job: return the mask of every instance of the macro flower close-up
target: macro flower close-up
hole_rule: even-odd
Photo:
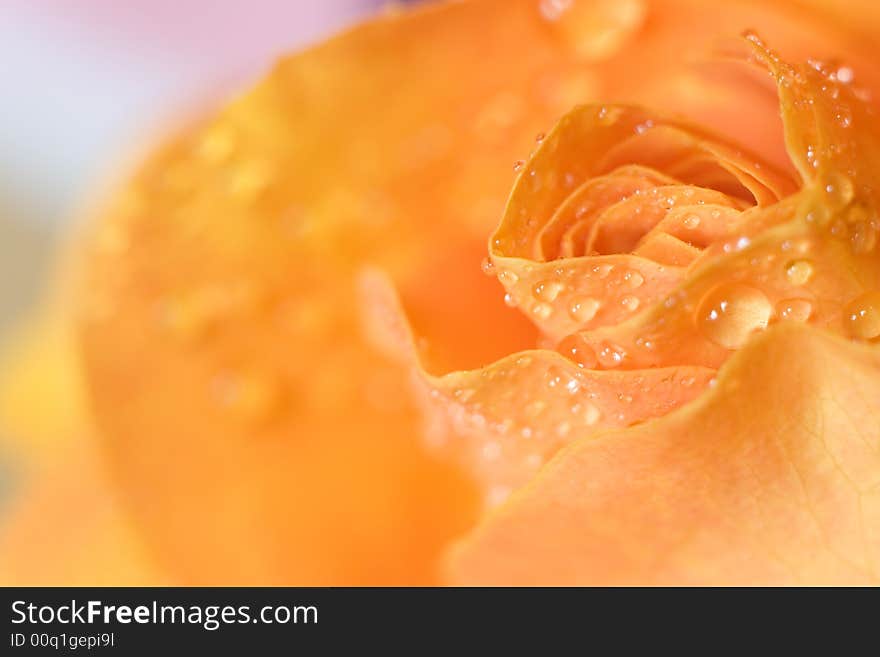
[[[868,1],[792,0],[441,0],[397,4],[339,2],[342,32],[311,45],[283,49],[285,29],[266,21],[267,36],[210,46],[181,17],[175,38],[230,73],[248,57],[268,60],[233,92],[203,81],[160,126],[111,150],[115,159],[69,210],[45,289],[3,329],[0,401],[0,584],[26,586],[877,586],[880,582],[880,50],[880,9]],[[291,25],[310,14],[291,8]]]

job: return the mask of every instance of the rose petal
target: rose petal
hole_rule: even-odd
[[[481,301],[488,280],[464,265],[501,213],[510,182],[509,164],[526,153],[535,135],[575,104],[606,97],[689,114],[781,163],[783,153],[774,123],[776,110],[759,87],[735,87],[737,99],[752,108],[746,120],[739,104],[691,65],[692,52],[709,51],[717,35],[754,25],[754,6],[729,3],[700,12],[690,3],[634,3],[635,11],[619,13],[607,2],[549,21],[535,0],[478,0],[427,7],[384,18],[278,64],[265,81],[204,123],[187,130],[150,160],[105,216],[88,246],[89,274],[77,302],[88,392],[126,504],[155,553],[187,583],[413,583],[434,581],[434,558],[446,540],[474,520],[473,492],[456,469],[448,470],[431,461],[416,443],[418,415],[407,403],[403,375],[361,339],[352,278],[368,262],[388,270],[410,305],[438,370],[479,366],[506,352],[527,333],[517,314]],[[790,6],[767,5],[760,14],[763,32],[795,53],[808,53],[820,41],[829,51],[847,52],[861,80],[876,87],[872,42]],[[492,329],[466,331],[461,321],[441,323],[442,314],[472,313],[476,306],[490,318]],[[480,302],[450,303],[475,291]],[[432,296],[452,279],[455,292]]]
[[[451,560],[452,582],[470,585],[608,585],[877,584],[880,580],[880,415],[875,400],[880,398],[880,352],[875,348],[849,343],[812,328],[786,324],[771,330],[736,354],[720,372],[717,386],[696,402],[658,421],[576,442],[562,452],[531,482],[458,547]]]

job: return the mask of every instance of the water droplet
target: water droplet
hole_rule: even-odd
[[[547,374],[548,378],[548,387],[558,391],[573,395],[577,393],[580,389],[581,384],[576,376],[560,368],[554,366],[549,369]]]
[[[572,299],[569,304],[569,314],[574,320],[582,324],[591,321],[595,316],[601,306],[601,302],[596,299],[588,297],[579,296]]]
[[[813,307],[810,301],[803,299],[786,299],[778,303],[775,310],[780,318],[785,321],[806,322],[812,313]]]
[[[837,69],[836,74],[835,74],[838,81],[844,84],[848,84],[852,82],[854,77],[854,74],[852,69],[846,66],[842,66]]]
[[[481,263],[481,269],[484,274],[488,276],[495,276],[495,265],[488,257],[484,257]]]
[[[546,320],[551,316],[553,312],[553,308],[550,304],[541,302],[534,305],[531,310],[532,314],[541,320]]]
[[[595,353],[586,341],[578,334],[572,334],[563,339],[558,346],[559,353],[574,361],[580,368],[592,369],[596,367],[598,363]]]
[[[518,305],[517,301],[511,293],[505,293],[503,300],[506,305],[512,308]]]
[[[498,272],[498,280],[506,287],[514,285],[519,281],[519,276],[515,272],[508,270],[502,270]]]
[[[756,288],[740,283],[728,283],[719,286],[709,292],[701,301],[696,313],[696,322],[699,329],[709,340],[727,349],[736,349],[743,345],[754,331],[766,328],[773,309],[765,294]]]
[[[614,269],[614,266],[610,264],[601,264],[593,267],[593,272],[597,274],[599,278],[604,279],[608,277]]]
[[[637,310],[640,304],[640,302],[638,298],[632,295],[628,295],[621,298],[621,303],[628,311],[633,312]]]
[[[835,172],[831,172],[824,179],[824,188],[828,204],[833,208],[841,208],[850,203],[853,199],[855,190],[852,180],[848,177],[842,174]]]
[[[806,284],[811,278],[814,272],[813,264],[808,260],[801,260],[790,261],[785,268],[786,279],[793,285],[800,286]]]
[[[638,135],[643,135],[647,132],[654,127],[654,122],[649,119],[643,123],[636,126],[635,131]]]
[[[582,411],[583,422],[588,426],[592,426],[596,424],[601,417],[601,413],[595,405],[586,403]]]
[[[565,287],[563,283],[553,280],[545,280],[536,284],[533,289],[534,296],[541,301],[550,302],[555,301],[559,294]]]
[[[602,106],[597,113],[597,117],[598,121],[601,125],[608,126],[614,125],[618,120],[623,112],[622,107],[612,107]]]
[[[468,388],[457,388],[453,390],[453,397],[458,401],[462,403],[466,403],[472,398],[475,393],[475,390]]]
[[[848,304],[844,310],[844,321],[848,332],[851,336],[859,339],[870,340],[880,336],[880,291],[875,290],[863,294]]]
[[[695,229],[701,224],[701,219],[697,214],[693,214],[689,215],[683,219],[683,223],[684,227],[691,230]]]
[[[598,361],[601,366],[609,369],[617,367],[622,363],[626,355],[623,348],[605,340],[599,347],[597,354]]]
[[[639,272],[635,271],[631,271],[624,274],[624,279],[629,285],[632,289],[636,289],[640,287],[644,282],[644,278]]]
[[[535,138],[536,145],[537,144],[541,144],[545,139],[546,135],[542,132],[543,133],[538,133]]]
[[[846,210],[845,221],[849,228],[851,246],[855,253],[867,253],[874,250],[878,242],[878,233],[880,233],[880,221],[873,209],[859,202],[853,204]]]
[[[518,160],[514,162],[513,167],[513,171],[518,173],[522,170],[526,163],[524,160]]]

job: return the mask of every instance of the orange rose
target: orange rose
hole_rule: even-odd
[[[98,581],[107,554],[117,555],[101,582],[332,584],[876,583],[880,541],[880,351],[880,260],[877,256],[879,141],[870,92],[880,87],[872,68],[874,16],[848,28],[841,10],[732,2],[710,8],[684,0],[612,2],[476,0],[425,7],[385,17],[279,64],[261,84],[170,143],[141,169],[78,249],[75,338],[93,425],[70,399],[81,391],[79,380],[26,358],[6,387],[18,433],[45,435],[46,452],[76,460],[24,495],[2,546],[4,580],[37,583],[33,550],[48,515],[69,516],[71,504],[91,509],[93,523],[70,560],[45,577],[55,583]],[[519,171],[505,210],[510,165],[542,129],[548,133]],[[65,427],[39,425],[35,404],[65,405]],[[110,467],[108,483],[84,444],[91,434]],[[754,27],[783,57],[754,37],[734,38]],[[33,336],[58,336],[57,321]],[[62,380],[48,398],[41,385]]]

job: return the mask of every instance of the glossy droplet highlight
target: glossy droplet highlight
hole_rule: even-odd
[[[785,272],[787,280],[793,285],[800,286],[806,284],[811,278],[814,272],[813,264],[808,260],[801,259],[789,262],[785,267]]]
[[[481,263],[481,270],[485,275],[490,276],[495,276],[495,267],[493,262],[487,257],[484,257]]]
[[[824,181],[824,190],[826,195],[827,201],[831,207],[837,209],[846,205],[852,201],[854,196],[854,186],[852,180],[848,177],[842,174],[832,172],[827,175]]]
[[[639,272],[635,271],[629,271],[624,276],[624,281],[628,284],[630,288],[635,289],[641,287],[644,283],[644,278]]]
[[[558,346],[558,352],[576,363],[579,367],[587,369],[594,369],[598,364],[598,360],[594,351],[579,334],[572,334],[563,339]]]
[[[593,426],[601,419],[601,411],[595,405],[588,403],[584,404],[577,404],[572,409],[573,414],[579,415],[586,426]]]
[[[812,314],[813,308],[811,301],[803,299],[787,299],[778,303],[776,307],[776,312],[779,318],[784,321],[806,322]]]
[[[699,304],[695,318],[698,328],[704,336],[716,344],[728,349],[736,349],[742,346],[754,331],[765,329],[773,311],[770,302],[764,293],[753,287],[739,283],[722,284],[706,294]]]
[[[538,299],[545,302],[551,302],[555,301],[559,294],[565,287],[563,283],[553,280],[546,280],[536,284],[533,289],[534,296]]]
[[[594,318],[602,304],[596,299],[588,297],[574,297],[569,304],[569,314],[574,320],[580,323],[585,323],[590,321]]]
[[[515,285],[519,280],[519,276],[512,271],[508,270],[502,270],[498,272],[498,279],[502,284],[506,286]]]
[[[640,302],[638,298],[632,295],[626,295],[621,300],[621,305],[629,311],[633,312],[637,310],[640,304]]]
[[[597,359],[599,363],[603,368],[610,369],[615,368],[621,365],[626,355],[624,349],[618,345],[606,341],[599,345],[597,353]]]
[[[553,312],[553,308],[550,304],[541,302],[534,305],[531,310],[532,314],[539,319],[544,320],[548,319]]]
[[[685,228],[692,230],[698,228],[701,222],[701,220],[699,216],[695,214],[689,215],[683,219],[683,224]]]
[[[844,320],[847,331],[853,337],[858,339],[871,340],[880,336],[880,291],[875,290],[861,295],[848,304],[844,310]]]

